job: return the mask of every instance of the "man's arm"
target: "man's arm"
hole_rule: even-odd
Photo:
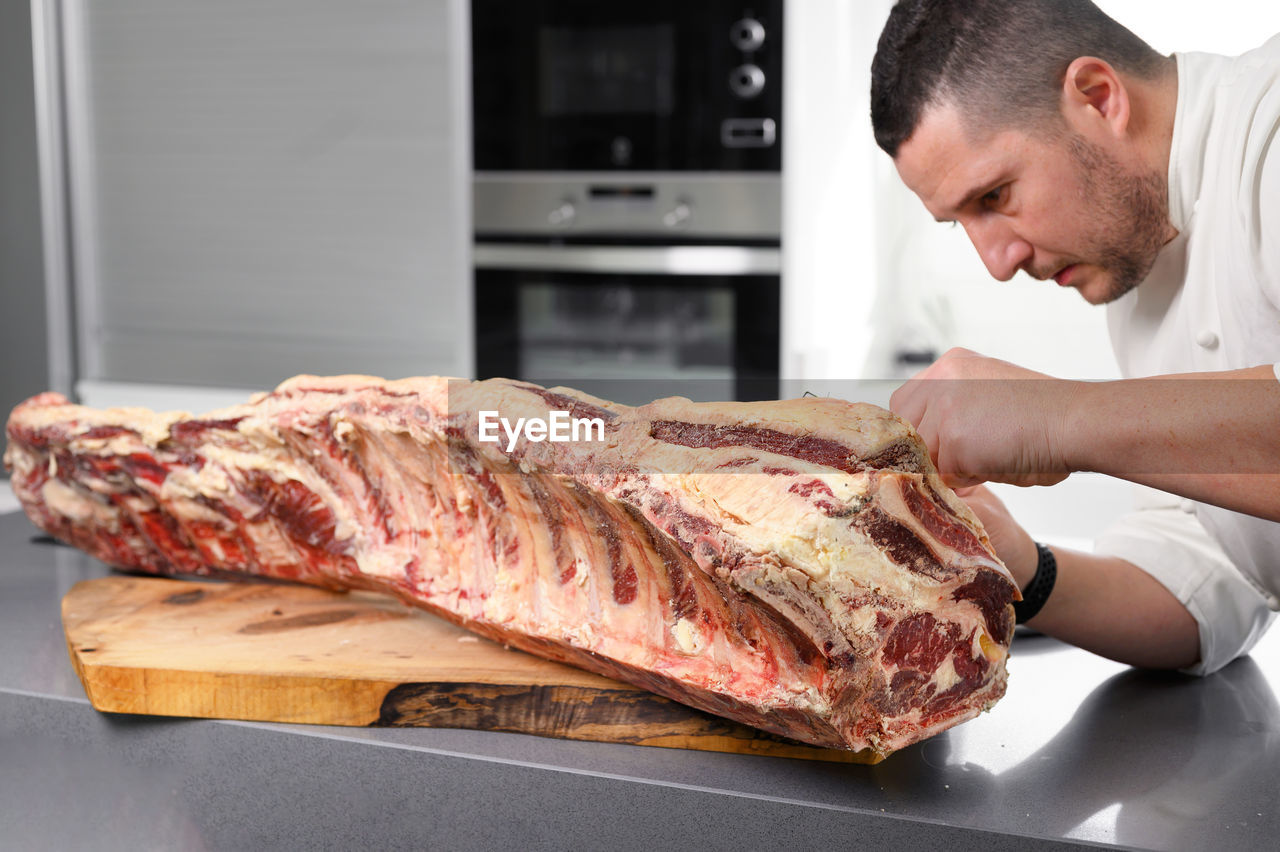
[[[945,479],[956,487],[990,480],[1024,485],[1057,483],[1076,470],[1100,472],[1233,510],[1280,522],[1280,385],[1270,365],[1234,371],[1103,382],[1062,381],[962,349],[952,350],[893,394],[890,407],[917,427]]]
[[[1033,628],[1089,651],[1126,664],[1150,668],[1189,668],[1199,660],[1199,635],[1197,623],[1184,606],[1159,582],[1127,560],[1053,547],[1059,570],[1055,587],[1043,609],[1027,623]],[[1010,516],[1000,500],[986,488],[979,486],[958,491],[981,519],[998,553],[1022,589],[1029,583],[1038,561],[1032,538]]]

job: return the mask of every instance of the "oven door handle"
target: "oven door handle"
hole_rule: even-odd
[[[781,270],[781,251],[777,248],[730,246],[554,246],[525,244],[483,243],[474,245],[473,260],[476,269],[635,274],[728,276],[739,275],[778,275]]]

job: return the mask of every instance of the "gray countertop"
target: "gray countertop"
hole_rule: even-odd
[[[1205,679],[1134,671],[1041,636],[1018,636],[1012,654],[1008,695],[991,712],[870,767],[549,739],[523,735],[440,729],[342,728],[99,714],[89,706],[69,662],[59,620],[59,599],[75,582],[109,572],[101,563],[41,537],[20,513],[0,514],[0,836],[22,839],[18,848],[434,848],[755,848],[824,849],[886,844],[892,849],[953,844],[1015,850],[1094,844],[1161,849],[1273,849],[1280,827],[1280,632],[1267,636],[1254,654]]]

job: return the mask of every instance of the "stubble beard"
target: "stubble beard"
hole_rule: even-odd
[[[1102,294],[1088,299],[1095,304],[1105,304],[1118,299],[1136,287],[1149,273],[1159,252],[1173,231],[1168,214],[1168,191],[1166,179],[1157,173],[1136,174],[1128,170],[1108,152],[1073,134],[1067,141],[1067,148],[1078,167],[1087,209],[1098,211],[1095,223],[1088,236],[1093,256],[1089,262],[1111,272],[1111,278]]]

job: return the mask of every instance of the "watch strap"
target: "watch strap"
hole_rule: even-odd
[[[1037,542],[1035,546],[1038,554],[1038,558],[1036,570],[1031,580],[1022,592],[1023,600],[1014,603],[1015,622],[1019,624],[1025,623],[1037,615],[1046,603],[1056,584],[1057,568],[1056,558],[1051,550],[1046,546]]]

